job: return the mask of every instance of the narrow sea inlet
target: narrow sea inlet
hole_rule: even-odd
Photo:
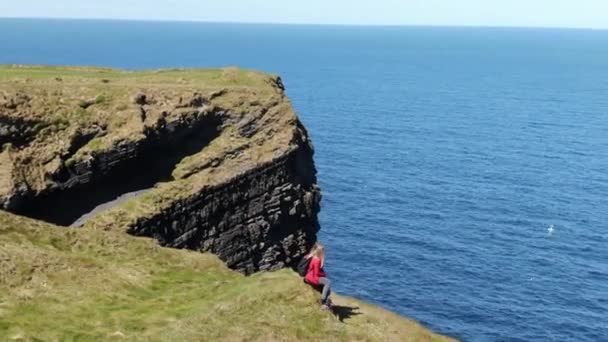
[[[266,25],[2,19],[0,23],[0,46],[9,47],[0,53],[0,63],[101,65],[134,70],[168,67],[219,67],[233,65],[280,74],[297,112],[312,135],[319,182],[323,190],[320,238],[327,244],[327,269],[337,291],[381,305],[418,320],[436,331],[468,341],[607,341],[608,283],[608,172],[608,31],[594,30]]]

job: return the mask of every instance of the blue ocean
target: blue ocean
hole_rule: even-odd
[[[437,331],[467,341],[608,341],[608,31],[543,29],[482,28],[304,26],[152,22],[1,19],[0,24],[0,63],[100,65],[130,69],[239,66],[280,74],[295,108],[312,135],[319,180],[323,191],[320,237],[329,251],[326,268],[338,292],[373,302],[419,321]]]

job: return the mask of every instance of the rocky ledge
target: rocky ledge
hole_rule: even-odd
[[[271,270],[294,264],[316,240],[320,196],[313,159],[313,149],[306,131],[294,112],[279,77],[240,69],[128,71],[100,68],[21,66],[0,66],[0,207],[10,212],[64,226],[84,225],[91,229],[124,231],[132,235],[152,237],[164,246],[216,253],[229,267],[248,274],[261,270]]]

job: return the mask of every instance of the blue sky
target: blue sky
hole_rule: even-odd
[[[608,0],[366,0],[212,0],[20,0],[0,0],[0,17],[59,17],[82,18],[110,18],[156,20],[178,20],[289,23],[398,25],[450,25],[485,26],[522,26],[608,28]]]

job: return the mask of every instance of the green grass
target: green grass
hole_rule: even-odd
[[[333,299],[341,308],[336,315],[320,309],[317,303],[318,294],[303,284],[296,274],[288,270],[245,277],[228,269],[214,256],[197,252],[161,248],[151,240],[131,237],[122,233],[91,230],[60,228],[0,211],[0,340],[37,340],[86,341],[109,340],[194,341],[203,340],[242,341],[302,340],[311,341],[446,341],[450,339],[434,334],[416,323],[379,308],[351,298],[337,296]]]
[[[264,74],[252,71],[231,67],[220,69],[169,69],[138,71],[127,71],[109,68],[91,67],[77,67],[30,65],[0,65],[0,82],[12,82],[17,81],[25,83],[29,82],[33,83],[40,82],[57,85],[73,83],[89,83],[93,81],[101,86],[110,87],[116,84],[123,85],[131,83],[151,85],[169,82],[173,84],[178,79],[182,85],[203,83],[207,86],[253,86],[262,85],[264,81]]]

